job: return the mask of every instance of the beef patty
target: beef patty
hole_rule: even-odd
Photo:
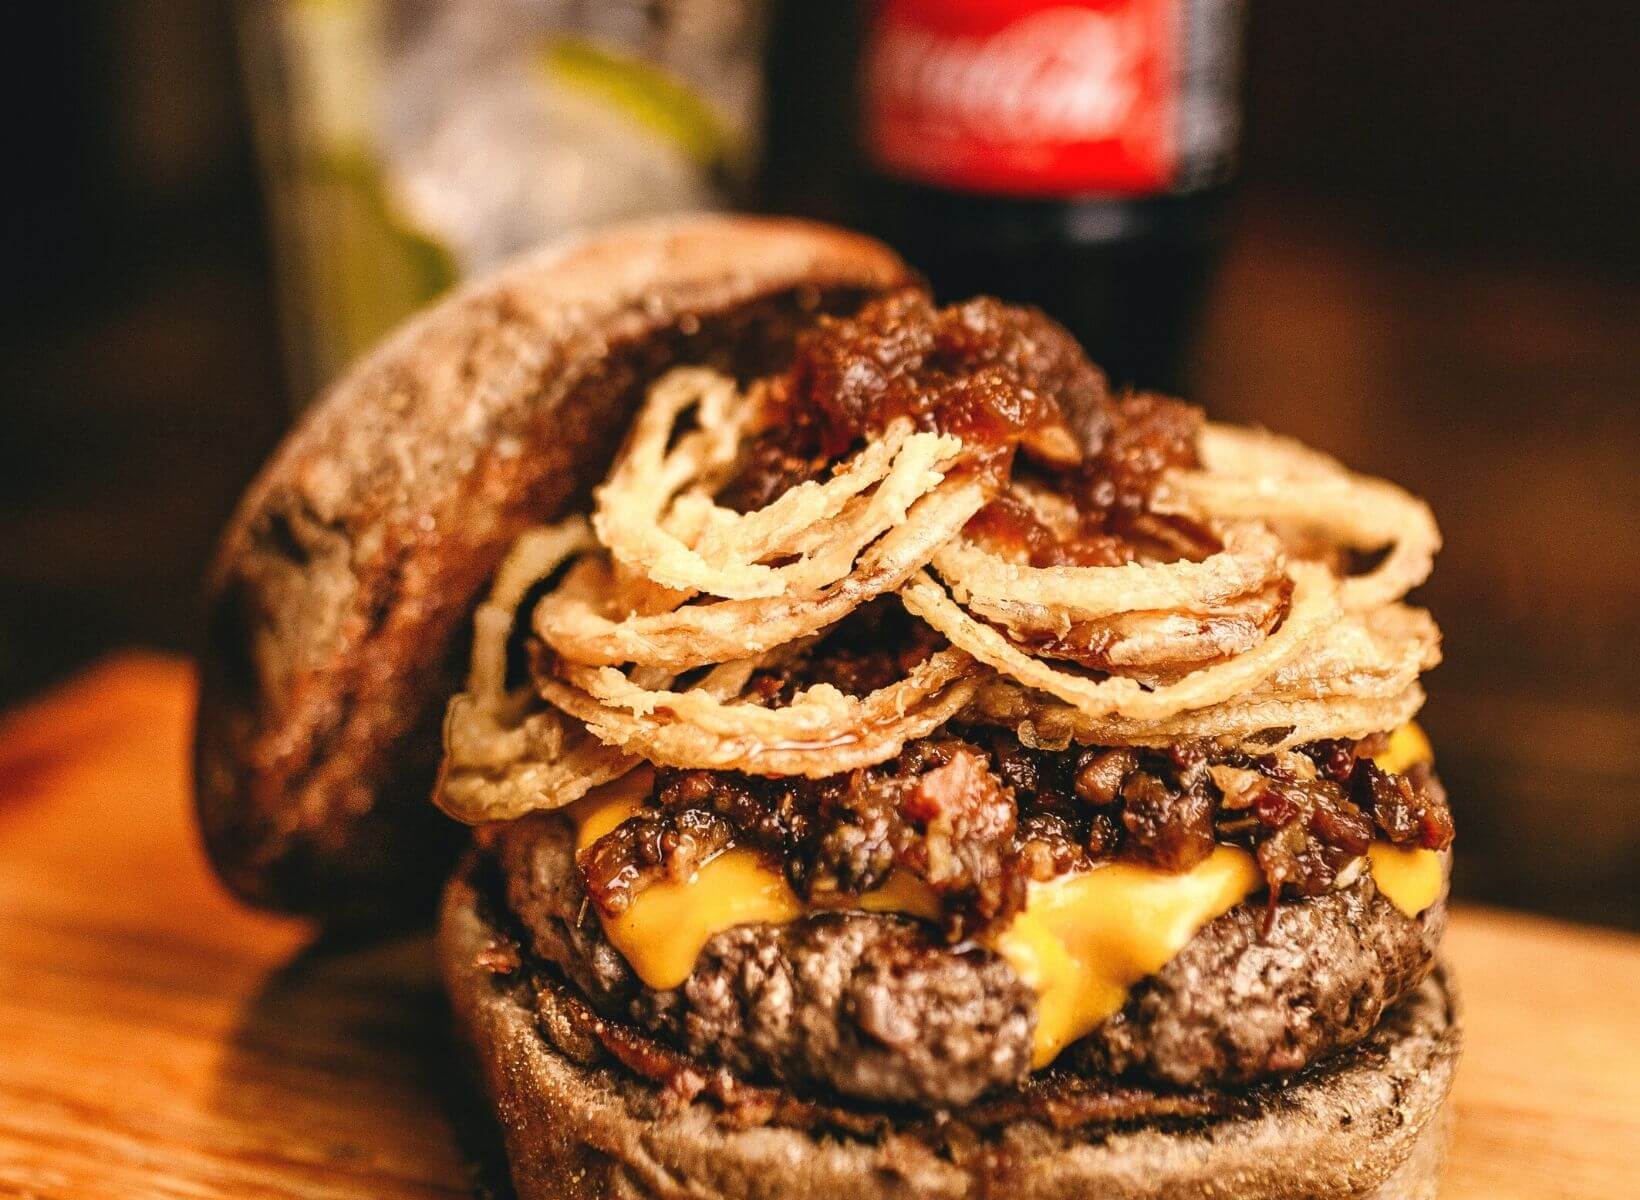
[[[1029,1073],[1036,998],[1004,961],[984,950],[947,946],[930,925],[884,913],[824,913],[781,926],[747,925],[718,934],[707,943],[686,983],[667,992],[646,988],[603,934],[574,865],[574,833],[561,815],[541,814],[498,828],[494,841],[510,907],[526,931],[534,954],[556,965],[599,1011],[649,1030],[686,1054],[754,1078],[871,1101],[939,1108],[966,1104],[989,1091],[1019,1082]],[[1365,877],[1341,892],[1278,904],[1267,932],[1263,903],[1243,905],[1206,926],[1165,969],[1136,986],[1125,1008],[1065,1053],[1080,1068],[1187,1086],[1235,1083],[1292,1072],[1366,1036],[1386,1008],[1427,976],[1445,917],[1440,903],[1414,921],[1391,906]]]

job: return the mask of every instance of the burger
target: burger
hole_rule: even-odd
[[[1440,535],[1421,500],[1284,437],[1219,423],[1174,398],[1113,389],[1067,333],[1042,313],[984,297],[942,307],[886,247],[803,222],[716,217],[625,227],[530,257],[418,317],[339,383],[289,438],[240,506],[215,567],[197,746],[201,824],[223,878],[250,899],[357,924],[416,917],[439,882],[437,950],[458,1033],[500,1127],[520,1197],[1224,1197],[1230,1200],[1433,1196],[1448,1130],[1446,1101],[1461,1034],[1454,990],[1440,959],[1453,821],[1416,716],[1440,637],[1428,614],[1402,601],[1429,573]]]

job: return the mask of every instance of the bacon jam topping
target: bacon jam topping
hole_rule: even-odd
[[[920,430],[953,434],[963,439],[967,467],[985,479],[993,498],[965,531],[990,549],[1031,565],[1119,565],[1144,554],[1163,559],[1202,556],[1214,547],[1205,529],[1148,511],[1152,488],[1164,471],[1197,465],[1195,442],[1203,421],[1199,409],[1153,394],[1112,396],[1105,379],[1063,328],[1038,311],[980,298],[941,309],[919,292],[907,290],[873,302],[852,318],[826,318],[799,338],[793,366],[769,386],[765,430],[748,446],[742,470],[721,500],[742,511],[763,507],[797,483],[820,477],[832,464],[904,417]]]
[[[1222,843],[1250,850],[1274,898],[1325,894],[1378,837],[1398,846],[1440,850],[1450,845],[1454,831],[1444,791],[1427,765],[1391,774],[1366,757],[1376,743],[1328,741],[1261,758],[1186,745],[1160,751],[1128,748],[1031,749],[1000,728],[958,728],[912,743],[893,761],[825,779],[767,778],[729,772],[661,770],[649,805],[584,851],[579,863],[590,895],[601,912],[618,915],[653,880],[683,879],[731,844],[755,847],[785,872],[797,894],[814,905],[846,907],[902,872],[924,883],[939,902],[941,927],[956,942],[999,928],[1023,908],[1027,886],[1105,860],[1136,862],[1171,872],[1188,871]]]

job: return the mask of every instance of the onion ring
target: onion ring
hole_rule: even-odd
[[[1014,634],[1013,640],[1038,657],[1059,659],[1133,678],[1151,687],[1209,664],[1256,648],[1287,610],[1291,592],[1284,579],[1259,591],[1206,611],[1166,610],[1122,613],[1101,621],[1079,622],[1056,636]]]
[[[1094,680],[1054,668],[1015,647],[1000,632],[968,615],[924,572],[915,577],[901,592],[903,604],[957,646],[973,654],[976,659],[1028,686],[1064,700],[1092,718],[1116,715],[1137,719],[1164,719],[1185,710],[1204,708],[1250,690],[1303,649],[1309,639],[1338,614],[1336,584],[1324,571],[1308,564],[1295,564],[1291,570],[1295,585],[1290,609],[1281,627],[1252,651],[1193,673],[1174,683],[1148,691],[1134,680],[1118,677]]]
[[[653,387],[611,476],[595,493],[594,525],[600,540],[618,561],[638,569],[659,586],[735,599],[770,597],[829,584],[852,569],[855,557],[870,542],[904,519],[906,507],[944,479],[938,467],[951,464],[962,448],[958,438],[914,431],[909,421],[895,422],[880,439],[840,465],[828,480],[801,483],[761,510],[741,514],[714,504],[707,489],[738,448],[748,405],[735,403],[733,381],[702,368],[673,371]],[[666,449],[677,420],[691,408],[699,408],[701,428],[684,435],[670,452]],[[818,528],[826,535],[808,544],[824,548],[819,558],[793,543]],[[760,560],[795,554],[796,561],[773,567]],[[874,487],[869,501],[860,495]]]
[[[1169,489],[1189,502],[1191,508],[1227,518],[1282,522],[1326,535],[1339,544],[1358,551],[1389,550],[1382,562],[1368,573],[1344,580],[1341,598],[1344,608],[1359,611],[1396,600],[1426,580],[1442,542],[1429,505],[1393,484],[1353,473],[1331,459],[1294,441],[1262,432],[1211,424],[1203,430],[1199,449],[1206,470],[1176,473],[1169,481]]]
[[[767,743],[785,744],[834,738],[837,728],[888,724],[952,683],[972,673],[973,657],[957,649],[940,651],[916,666],[905,678],[862,697],[850,696],[825,683],[802,690],[786,705],[773,709],[741,701],[729,703],[705,690],[671,691],[642,688],[613,668],[590,668],[561,663],[559,673],[563,680],[607,708],[618,708],[640,718],[662,711],[675,720],[716,735],[743,734]]]
[[[680,671],[763,652],[832,624],[870,598],[898,590],[985,503],[985,492],[977,481],[953,475],[911,506],[904,521],[866,549],[852,573],[814,594],[722,601],[681,607],[671,612],[612,620],[598,612],[588,591],[563,588],[543,598],[533,615],[534,630],[542,640],[565,659],[589,665],[644,664]]]
[[[690,724],[645,717],[605,706],[585,693],[555,679],[543,679],[538,686],[553,705],[584,721],[588,729],[611,746],[657,764],[686,768],[741,771],[754,774],[821,778],[881,762],[897,755],[907,742],[932,734],[966,707],[978,686],[978,679],[958,680],[890,723],[838,730],[813,740],[772,744],[745,733],[712,733]]]
[[[1293,700],[1255,700],[1221,705],[1156,722],[1139,722],[1116,718],[1090,719],[1075,708],[1021,688],[1014,681],[996,678],[981,686],[964,718],[1013,728],[1025,744],[1058,751],[1073,743],[1086,745],[1167,747],[1183,741],[1209,741],[1224,747],[1267,753],[1329,738],[1358,738],[1392,729],[1413,718],[1424,703],[1424,693],[1417,683],[1386,697],[1339,697]]]
[[[520,607],[529,592],[566,562],[594,544],[592,531],[584,519],[574,518],[558,525],[533,529],[521,536],[499,569],[489,594],[475,614],[471,662],[466,691],[453,697],[446,711],[443,733],[446,752],[434,790],[435,803],[455,819],[471,822],[508,819],[536,809],[559,807],[578,798],[594,786],[623,775],[638,761],[567,725],[556,710],[528,711],[535,695],[528,684],[510,691],[505,687],[507,648]]]
[[[515,819],[530,812],[557,809],[579,799],[594,787],[622,777],[642,761],[596,738],[581,727],[526,751],[524,757],[489,770],[453,765],[448,757],[434,792],[435,803],[452,818],[471,824]],[[564,717],[556,710],[543,710],[529,719],[551,718],[561,730]],[[457,721],[459,712],[454,701],[446,720]]]
[[[957,541],[936,553],[933,564],[958,601],[982,616],[1013,628],[1038,628],[1084,620],[1095,620],[1130,611],[1172,609],[1199,612],[1268,586],[1283,573],[1284,556],[1280,542],[1266,527],[1245,521],[1229,527],[1223,534],[1224,550],[1204,560],[1154,564],[1133,563],[1107,567],[1062,566],[1035,568],[1012,563],[967,541]]]

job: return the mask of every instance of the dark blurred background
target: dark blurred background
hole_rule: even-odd
[[[1448,663],[1433,677],[1427,718],[1461,817],[1460,890],[1479,899],[1640,927],[1640,412],[1640,105],[1640,13],[1620,0],[1553,5],[1477,0],[1326,5],[1254,0],[1248,32],[1245,142],[1228,250],[1190,366],[1191,393],[1221,417],[1267,422],[1426,494],[1441,517],[1448,544],[1424,597],[1446,627]],[[216,0],[67,0],[12,8],[5,45],[10,139],[4,253],[11,274],[0,341],[0,702],[19,699],[109,648],[134,642],[187,649],[196,628],[195,587],[216,528],[293,411],[280,368],[267,227],[237,68],[231,7]]]

